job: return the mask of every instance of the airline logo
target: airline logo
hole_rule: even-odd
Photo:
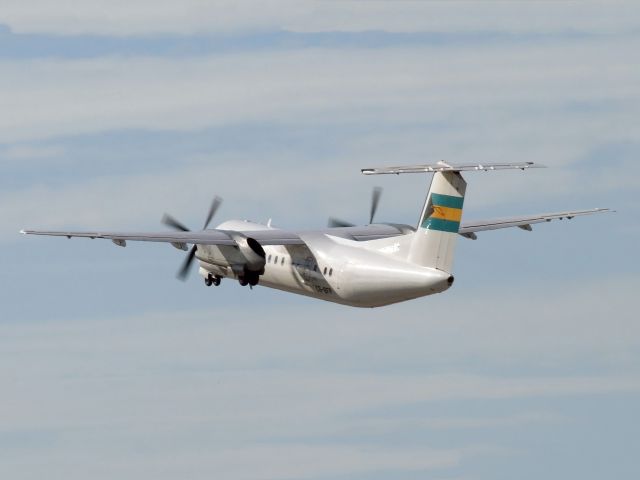
[[[431,210],[424,219],[421,225],[422,228],[453,233],[458,233],[461,219],[464,197],[460,197],[441,194],[432,193],[431,198]]]

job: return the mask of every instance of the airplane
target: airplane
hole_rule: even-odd
[[[21,230],[21,234],[109,239],[117,246],[125,247],[129,241],[164,242],[189,253],[177,275],[181,280],[186,278],[194,260],[199,261],[199,272],[207,286],[218,286],[223,278],[235,279],[243,286],[259,285],[349,306],[370,308],[384,306],[446,291],[455,283],[452,271],[455,244],[458,236],[476,240],[477,232],[515,227],[531,232],[533,224],[606,212],[609,208],[599,208],[478,221],[461,222],[466,186],[461,172],[540,168],[544,166],[532,162],[477,164],[450,164],[442,161],[433,164],[361,169],[361,173],[367,175],[422,173],[433,174],[426,199],[416,226],[391,223],[373,223],[382,189],[374,189],[369,225],[357,226],[331,218],[327,228],[308,231],[289,231],[250,221],[238,220],[225,221],[212,230],[208,228],[222,201],[218,196],[214,198],[201,231],[192,231],[168,214],[163,217],[163,223],[176,231],[150,232],[101,232]]]

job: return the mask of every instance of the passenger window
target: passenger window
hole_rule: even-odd
[[[333,269],[331,268],[329,271],[329,276],[332,276]]]
[[[327,267],[324,267],[323,274],[326,275],[327,273]]]
[[[272,256],[273,255],[269,254],[268,259],[268,263],[271,263]]]
[[[284,265],[285,259],[285,257],[282,257],[281,261],[281,265]]]
[[[274,263],[277,264],[278,262],[278,256],[275,256],[275,258]]]

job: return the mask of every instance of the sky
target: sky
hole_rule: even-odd
[[[639,290],[640,195],[640,6],[637,2],[435,1],[202,1],[2,0],[0,11],[0,384],[0,478],[191,479],[449,480],[640,477],[640,327],[635,296]],[[130,243],[125,250],[105,241],[23,237],[20,228],[158,230],[165,211],[197,229],[214,194],[226,199],[215,220],[250,219],[290,229],[323,227],[330,215],[365,224],[373,186],[385,188],[376,220],[415,224],[430,180],[425,176],[364,177],[361,167],[438,162],[536,161],[550,168],[520,172],[470,173],[463,220],[608,206],[617,212],[536,226],[531,233],[516,229],[478,234],[478,241],[459,239],[454,270],[457,282],[447,293],[378,309],[355,309],[257,287],[253,291],[229,281],[208,290],[195,273],[184,284],[174,278],[184,254],[166,245]]]

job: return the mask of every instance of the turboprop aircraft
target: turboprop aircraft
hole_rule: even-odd
[[[202,230],[193,232],[169,215],[164,215],[163,222],[175,230],[155,233],[135,232],[102,232],[21,230],[22,234],[110,239],[118,246],[125,247],[128,241],[164,242],[189,253],[177,276],[185,279],[194,260],[199,261],[199,272],[207,286],[219,285],[223,278],[235,279],[243,286],[260,285],[350,306],[363,307],[378,307],[442,292],[451,287],[454,281],[452,270],[454,247],[458,235],[475,240],[478,232],[513,227],[531,231],[533,224],[609,211],[605,208],[523,216],[461,223],[466,184],[461,172],[537,168],[542,166],[531,162],[455,165],[439,161],[435,164],[362,169],[364,175],[420,173],[432,173],[433,177],[417,226],[387,223],[372,223],[382,190],[374,191],[369,225],[357,226],[331,219],[328,228],[310,231],[290,231],[248,221],[232,220],[224,222],[214,229],[208,227],[221,203],[221,198],[214,198]]]

